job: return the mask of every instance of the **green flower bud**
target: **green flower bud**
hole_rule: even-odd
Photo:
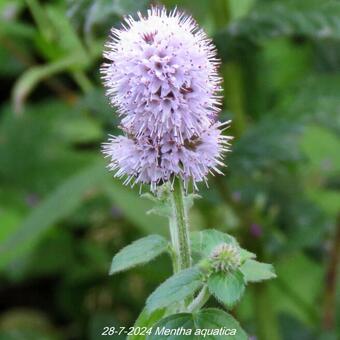
[[[209,257],[211,264],[212,268],[216,271],[222,271],[226,272],[236,270],[240,266],[241,262],[240,251],[238,246],[233,244],[223,243],[214,248]]]

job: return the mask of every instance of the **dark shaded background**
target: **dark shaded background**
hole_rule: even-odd
[[[172,272],[169,259],[165,256],[144,267],[109,278],[108,271],[111,257],[123,246],[143,235],[153,232],[167,235],[166,220],[145,213],[151,204],[113,178],[106,170],[99,148],[108,133],[117,134],[117,117],[105,98],[99,75],[103,44],[111,26],[118,25],[123,15],[145,9],[150,3],[146,0],[75,0],[71,1],[1,0],[0,5],[0,77],[1,81],[0,140],[0,339],[99,339],[103,325],[132,325],[150,292]],[[235,235],[243,246],[257,253],[259,260],[274,263],[279,278],[264,284],[256,284],[249,287],[241,303],[233,312],[250,335],[266,340],[336,339],[340,331],[340,296],[336,286],[340,249],[339,193],[340,181],[340,2],[315,0],[195,0],[161,1],[171,9],[176,4],[193,15],[215,41],[222,61],[221,73],[224,78],[224,104],[221,120],[233,119],[231,134],[235,136],[232,154],[228,155],[226,176],[211,178],[209,191],[201,185],[201,198],[190,213],[192,229],[215,228]]]

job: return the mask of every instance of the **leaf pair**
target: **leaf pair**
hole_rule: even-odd
[[[263,263],[253,260],[256,256],[256,255],[240,247],[235,239],[229,235],[213,229],[194,233],[192,236],[192,247],[194,252],[201,258],[208,260],[211,253],[215,248],[224,243],[228,244],[232,244],[239,247],[241,264],[238,270],[226,272],[214,272],[210,274],[207,280],[207,283],[209,291],[215,298],[225,306],[229,308],[233,307],[236,302],[242,297],[247,282],[257,282],[276,277],[273,267],[269,264]]]
[[[173,314],[164,318],[164,316],[169,314],[174,306],[180,306],[186,299],[192,297],[204,285],[214,297],[227,308],[231,308],[242,297],[247,282],[256,282],[276,277],[271,265],[253,260],[256,255],[240,247],[235,239],[231,236],[216,230],[206,230],[192,234],[191,244],[193,251],[202,260],[207,261],[213,249],[223,243],[232,244],[239,247],[241,260],[239,268],[233,271],[221,272],[209,270],[204,272],[199,265],[183,270],[164,281],[147,299],[145,308],[136,322],[136,326],[153,328],[153,334],[148,336],[148,340],[168,338],[167,330],[174,332],[182,327],[190,332],[190,336],[184,335],[187,339],[200,339],[207,336],[211,339],[219,339],[228,335],[218,333],[218,329],[229,328],[237,331],[233,336],[237,339],[247,339],[246,335],[237,322],[227,312],[216,309],[205,309],[190,313]],[[113,259],[111,267],[110,275],[150,261],[169,249],[169,242],[160,235],[150,235],[134,242],[117,253]],[[130,336],[129,340],[145,339],[145,336]],[[203,331],[208,332],[206,336],[199,332]]]
[[[146,302],[146,309],[151,313],[158,309],[172,306],[183,301],[187,298],[193,295],[205,284],[203,275],[197,267],[192,267],[176,274],[169,278],[158,287],[149,297]],[[217,300],[227,307],[232,307],[241,297],[245,289],[245,283],[243,274],[239,271],[232,273],[214,273],[210,275],[207,282],[209,291]]]
[[[221,272],[212,273],[208,278],[207,283],[209,291],[215,298],[225,306],[229,308],[233,307],[237,301],[239,301],[245,291],[246,282],[255,282],[276,277],[271,265],[251,260],[247,260],[243,266],[237,271],[225,273]],[[205,284],[203,275],[197,267],[192,267],[178,273],[169,278],[158,287],[148,298],[146,304],[146,308],[150,313],[161,308],[168,307],[180,302],[193,295]]]
[[[241,248],[240,247],[241,265],[238,270],[229,272],[217,272],[209,273],[208,278],[204,277],[200,270],[197,266],[184,270],[174,275],[161,284],[148,298],[146,304],[146,309],[150,312],[174,305],[179,302],[183,301],[197,292],[205,283],[206,278],[209,291],[219,302],[230,309],[242,296],[247,282],[256,282],[276,277],[273,268],[270,264],[261,263],[252,259],[256,255]],[[168,250],[169,244],[167,240],[163,237],[158,235],[151,235],[136,241],[124,248],[115,255],[111,265],[110,274],[117,273],[148,262],[152,260],[164,252]],[[236,240],[232,237],[216,230],[207,230],[201,232],[195,233],[192,238],[192,248],[204,258],[208,258],[212,250],[221,243],[232,243],[238,246]]]

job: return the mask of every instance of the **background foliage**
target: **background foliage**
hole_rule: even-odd
[[[117,119],[105,98],[98,71],[104,42],[111,26],[118,24],[124,14],[144,10],[149,4],[149,0],[70,0],[66,1],[0,0],[0,76],[2,86],[0,116],[0,339],[99,339],[104,325],[132,325],[148,294],[171,273],[171,263],[164,255],[151,264],[110,278],[108,272],[112,256],[124,245],[150,232],[167,235],[166,220],[146,213],[151,204],[108,174],[99,151],[107,133],[115,134]],[[223,62],[221,72],[224,78],[224,102],[222,120],[233,119],[232,134],[236,136],[232,154],[228,154],[226,176],[211,178],[209,190],[202,186],[200,194],[204,199],[197,201],[191,213],[192,229],[214,228],[230,233],[238,238],[242,246],[258,254],[259,260],[275,264],[277,280],[250,286],[240,305],[232,311],[250,335],[262,340],[293,339],[336,339],[340,332],[340,295],[337,284],[340,248],[340,139],[340,1],[312,0],[178,0],[160,1],[170,8],[176,5],[190,12],[213,38]]]

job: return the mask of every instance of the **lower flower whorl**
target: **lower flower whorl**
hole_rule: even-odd
[[[126,177],[124,183],[133,185],[138,183],[151,185],[151,190],[154,191],[158,185],[168,181],[174,176],[178,176],[182,178],[186,186],[187,186],[191,179],[195,188],[197,188],[196,183],[206,181],[208,173],[221,173],[218,167],[223,165],[222,161],[222,156],[224,152],[229,151],[229,141],[231,137],[222,135],[221,128],[222,123],[216,123],[203,132],[201,136],[186,140],[181,144],[173,141],[170,135],[165,135],[161,140],[155,139],[145,136],[137,138],[126,136],[112,136],[108,143],[104,144],[103,152],[110,160],[109,169],[116,171],[115,177]]]

